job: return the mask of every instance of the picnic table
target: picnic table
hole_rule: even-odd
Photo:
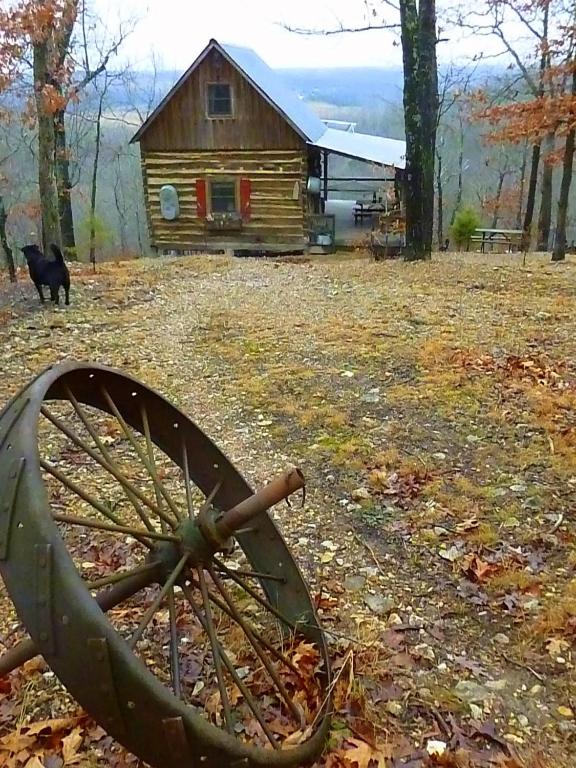
[[[364,200],[357,200],[353,209],[355,225],[364,218],[371,217],[376,214],[386,212],[386,207],[384,203]]]
[[[521,243],[523,234],[523,230],[514,229],[492,228],[477,228],[474,235],[470,239],[469,243],[480,243],[480,252],[485,253],[487,244],[490,246],[490,250],[494,250],[494,245],[504,245],[510,253],[514,247],[519,247]]]

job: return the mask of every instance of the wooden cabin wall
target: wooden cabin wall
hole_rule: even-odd
[[[152,245],[158,248],[175,248],[212,249],[220,247],[263,249],[302,248],[306,241],[304,207],[307,172],[307,157],[303,151],[269,150],[263,151],[191,152],[142,152],[148,218]],[[215,178],[251,179],[251,215],[238,232],[208,232],[204,221],[197,214],[196,180]],[[179,194],[180,216],[172,222],[161,217],[159,195],[161,187],[167,184],[173,185]],[[297,181],[299,185],[299,196],[294,200],[294,186]]]
[[[162,151],[209,149],[292,149],[303,148],[304,142],[285,120],[227,60],[217,50],[212,50],[170,99],[140,139],[142,153]],[[230,118],[207,118],[206,113],[206,89],[207,83],[230,83],[232,90],[234,115]]]

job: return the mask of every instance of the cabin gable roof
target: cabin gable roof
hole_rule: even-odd
[[[290,89],[286,87],[279,76],[252,50],[244,47],[221,44],[213,38],[191,65],[178,80],[131,139],[131,143],[139,141],[172,99],[181,89],[193,73],[213,50],[218,51],[242,77],[246,79],[265,101],[278,112],[291,127],[305,142],[314,143],[324,134],[326,126]]]

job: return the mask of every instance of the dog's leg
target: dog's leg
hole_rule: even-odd
[[[65,304],[68,305],[70,304],[69,295],[70,287],[70,283],[68,280],[68,282],[64,284],[65,296]]]
[[[57,286],[50,286],[50,290],[51,298],[52,302],[56,305],[59,305],[59,287]]]
[[[41,303],[45,303],[45,301],[43,293],[41,284],[35,283],[35,286],[38,292],[40,299]]]

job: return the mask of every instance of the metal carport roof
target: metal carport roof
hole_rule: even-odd
[[[314,146],[333,153],[347,157],[401,169],[405,169],[405,159],[406,145],[404,141],[353,132],[349,132],[331,128],[327,128],[321,137],[317,140],[309,143]]]

